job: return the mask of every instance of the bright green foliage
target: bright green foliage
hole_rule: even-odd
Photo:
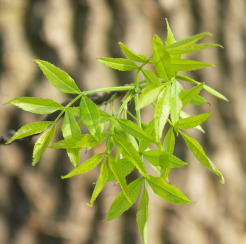
[[[85,173],[100,165],[100,173],[96,182],[89,206],[93,204],[107,182],[116,181],[121,190],[111,205],[106,220],[111,220],[121,215],[133,205],[141,194],[141,199],[138,207],[136,219],[144,244],[147,244],[148,190],[152,191],[170,203],[181,204],[193,203],[179,189],[168,183],[168,175],[171,170],[189,165],[174,154],[175,142],[182,137],[186,144],[197,160],[214,173],[220,177],[222,184],[224,179],[222,174],[207,156],[199,143],[194,139],[181,131],[194,128],[203,131],[200,125],[208,119],[211,112],[190,116],[183,110],[188,104],[201,106],[207,102],[200,93],[204,90],[223,100],[228,101],[226,97],[212,88],[189,77],[179,74],[180,71],[190,71],[214,66],[212,64],[183,58],[182,54],[193,53],[211,47],[222,47],[217,44],[196,44],[199,40],[212,34],[206,32],[192,36],[180,41],[176,41],[173,33],[167,21],[167,39],[164,43],[157,34],[152,39],[153,54],[149,57],[137,54],[123,43],[119,43],[120,47],[126,58],[98,58],[100,62],[108,67],[121,71],[135,71],[135,81],[127,86],[103,88],[89,91],[80,91],[74,80],[66,73],[48,62],[40,60],[35,61],[53,86],[62,92],[76,95],[72,101],[64,107],[51,99],[28,97],[20,97],[7,102],[26,111],[38,114],[48,114],[59,111],[57,118],[53,121],[41,121],[22,126],[17,132],[7,143],[29,136],[44,132],[39,138],[35,144],[33,152],[33,165],[37,164],[46,148],[57,149],[65,149],[74,168],[71,172],[66,174],[62,179]],[[109,107],[110,114],[100,109],[88,96],[89,94],[112,91],[124,94],[119,109],[115,113],[115,102],[119,94],[115,93],[105,104],[105,108]],[[88,150],[101,144],[105,145],[105,152],[93,155],[86,161],[81,163],[80,150],[84,147]],[[150,123],[142,122],[141,110],[148,106],[152,106],[154,110],[154,115]],[[56,124],[59,119],[62,119],[61,128],[63,139],[50,146],[56,128]],[[188,90],[183,89],[182,82],[188,82],[196,84]],[[134,99],[135,110],[133,114],[128,110],[128,104]],[[157,173],[156,177],[150,174],[147,165],[151,165]],[[86,134],[81,134],[81,124],[89,130]],[[139,73],[143,74],[144,80],[139,82]],[[128,178],[136,177],[130,183]],[[153,66],[150,71],[147,66]],[[133,172],[132,177],[126,177]]]

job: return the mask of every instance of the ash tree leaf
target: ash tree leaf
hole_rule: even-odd
[[[149,201],[148,196],[148,192],[147,192],[145,184],[144,185],[141,201],[140,201],[136,217],[137,222],[140,233],[143,240],[144,244],[147,244],[147,229],[148,211],[148,205]]]
[[[87,147],[88,150],[102,143],[102,141],[98,142],[91,134],[82,134],[84,135],[76,136],[63,140],[59,141],[51,146],[49,147],[52,149],[74,149],[83,147]],[[106,139],[105,138],[105,135],[103,135],[102,140]]]
[[[158,99],[155,110],[154,118],[155,128],[155,132],[156,142],[159,142],[163,132],[163,130],[168,118],[170,110],[170,99],[171,87],[169,83],[160,93]]]
[[[180,117],[182,118],[180,119],[185,119],[190,117],[192,116],[187,113],[183,111],[181,111]],[[194,127],[203,133],[205,133],[204,129],[200,126],[202,125],[197,125],[199,126]]]
[[[69,139],[73,137],[79,136],[81,133],[80,127],[79,127],[77,122],[73,114],[70,110],[66,110],[65,113],[65,114],[61,128],[63,135],[63,136],[65,139]],[[80,152],[82,147],[80,147],[76,148],[66,149],[70,160],[74,166],[75,167],[77,167],[79,165],[80,157]]]
[[[166,47],[167,47],[176,42],[174,35],[171,29],[167,19],[164,20],[166,20],[167,30],[167,41],[165,43]]]
[[[8,144],[14,141],[15,140],[19,139],[43,132],[46,128],[52,124],[53,124],[53,121],[42,121],[40,122],[36,122],[25,125],[20,128],[15,134],[6,144]]]
[[[184,119],[179,120],[178,123],[178,128],[181,129],[188,129],[193,128],[199,125],[204,122],[209,118],[211,113],[205,113],[198,115],[189,117]]]
[[[164,88],[164,85],[162,84],[154,84],[150,86],[144,90],[140,97],[138,104],[136,108],[136,110],[139,110],[150,104],[156,100],[162,88]]]
[[[204,85],[204,83],[202,83],[188,90],[182,90],[181,93],[181,98],[183,106],[184,107],[189,103],[195,99],[195,97],[199,94],[202,89]]]
[[[192,53],[211,47],[218,47],[223,48],[223,46],[220,46],[222,45],[211,43],[213,44],[195,44],[184,47],[170,48],[168,50],[169,53],[173,55],[182,54]]]
[[[192,153],[197,159],[200,162],[206,167],[219,176],[221,180],[221,183],[225,184],[224,183],[224,178],[222,174],[212,162],[207,156],[201,146],[196,140],[191,137],[180,131],[179,132],[183,138],[185,140],[186,144]]]
[[[126,57],[132,60],[139,62],[144,62],[146,61],[146,57],[142,55],[139,55],[135,53],[131,50],[125,45],[121,42],[119,42],[119,44],[123,53],[124,53]]]
[[[208,102],[202,97],[203,96],[197,95],[190,101],[190,104],[197,105],[195,106],[200,106]]]
[[[147,126],[145,130],[144,131],[155,138],[155,133],[154,120],[152,120]],[[140,140],[139,143],[139,151],[142,152],[144,151],[150,146],[151,142],[152,141]]]
[[[214,89],[207,85],[204,85],[203,88],[208,92],[216,97],[217,97],[223,100],[228,102],[229,100],[223,95]],[[176,76],[176,78],[181,80],[193,83],[198,85],[202,83],[200,82],[199,82],[189,77],[182,75],[181,76],[180,74]]]
[[[34,146],[33,153],[33,158],[32,165],[35,166],[38,162],[39,161],[41,156],[52,140],[54,136],[56,125],[57,124],[53,124],[43,135],[41,135],[37,141]]]
[[[55,66],[48,62],[36,59],[34,61],[38,64],[39,68],[43,71],[43,73],[51,83],[54,87],[62,92],[72,94],[80,94],[81,92],[80,90],[73,79],[65,72],[61,70]]]
[[[175,142],[175,138],[174,134],[173,129],[174,128],[170,127],[166,135],[165,136],[163,143],[163,151],[167,152],[171,154],[173,154],[174,150]]]
[[[161,83],[158,77],[151,71],[142,69],[143,70],[141,70],[143,74],[147,84],[151,85],[152,84],[161,84]]]
[[[108,67],[121,71],[129,71],[138,69],[138,67],[132,60],[120,58],[98,58],[98,62],[99,60],[100,62]]]
[[[172,67],[174,72],[185,71],[189,71],[201,69],[208,67],[215,67],[214,65],[207,63],[193,60],[183,59],[173,59],[172,61],[171,59]]]
[[[102,159],[104,155],[104,153],[98,153],[100,154],[93,155],[91,158],[84,162],[76,168],[66,175],[61,177],[62,179],[69,178],[76,175],[85,173],[91,170],[97,166],[100,162]]]
[[[59,110],[62,110],[64,107],[51,99],[38,98],[34,97],[19,97],[8,102],[7,104],[11,104],[16,106],[20,108],[25,111],[37,114],[49,114]]]
[[[187,165],[188,164],[184,162],[175,156],[171,154],[168,152],[166,152],[158,150],[150,150],[142,153],[143,155],[152,165],[161,167],[162,168],[179,168]]]
[[[131,199],[129,194],[125,177],[123,172],[119,166],[116,162],[116,161],[112,156],[108,155],[108,160],[109,166],[115,177],[117,181],[120,185],[123,192],[127,200],[132,204]]]
[[[171,118],[172,122],[174,125],[175,126],[179,119],[181,110],[183,105],[180,97],[181,89],[179,84],[176,79],[173,79],[172,85],[171,88],[170,106],[170,110]]]
[[[123,172],[124,177],[125,177],[131,173],[135,168],[134,164],[133,164],[128,160],[124,158],[122,158],[114,163],[119,165],[116,167],[120,167],[122,172]],[[116,179],[111,169],[108,169],[108,173],[107,182],[116,180]]]
[[[147,175],[147,173],[142,160],[139,154],[133,146],[127,139],[127,138],[121,135],[119,135],[113,134],[112,136],[117,147],[122,154],[124,158],[125,158],[131,162],[133,163],[140,173],[141,174],[145,177],[149,177]]]
[[[138,126],[138,125],[131,121],[126,119],[117,119],[117,120],[121,127],[125,132],[130,134],[131,135],[140,139],[152,142],[155,142],[154,138],[147,133]]]
[[[108,175],[107,163],[106,159],[106,157],[101,165],[100,174],[97,181],[94,189],[93,192],[90,202],[90,204],[88,206],[92,207],[93,205],[93,204],[98,196],[102,190],[106,182]]]
[[[171,48],[177,48],[175,47],[183,48],[191,45],[195,43],[200,40],[206,36],[212,36],[212,34],[207,32],[202,32],[204,33],[200,33],[187,38],[180,41],[178,41],[168,46],[168,51]]]
[[[163,43],[159,37],[160,36],[155,35],[152,40],[154,55],[153,53],[154,60],[154,64],[155,70],[158,76],[168,81],[171,79],[172,73],[171,59],[169,54]]]
[[[101,131],[100,118],[100,114],[99,109],[98,109],[96,104],[89,99],[88,97],[83,95],[81,98],[80,105],[80,113],[81,119],[86,126],[90,132],[95,138],[96,140],[101,141],[102,135]]]
[[[154,192],[162,198],[171,203],[178,204],[183,204],[192,203],[192,201],[187,198],[179,189],[172,185],[165,183],[165,182],[162,178],[149,175],[149,179],[147,180],[150,186]]]
[[[126,211],[136,202],[141,190],[142,181],[143,179],[141,178],[139,178],[135,180],[128,185],[127,188],[132,203],[129,202],[125,196],[125,194],[121,191],[115,199],[111,205],[109,211],[107,215],[106,221],[112,220],[118,217],[124,213]]]

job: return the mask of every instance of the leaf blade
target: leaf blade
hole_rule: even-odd
[[[126,57],[132,60],[139,62],[144,62],[146,61],[146,57],[142,55],[138,55],[131,50],[125,45],[121,42],[119,42],[119,44],[123,53],[124,53]]]
[[[138,67],[132,60],[120,58],[100,58],[97,60],[108,67],[121,71],[129,71],[133,70],[138,69]]]

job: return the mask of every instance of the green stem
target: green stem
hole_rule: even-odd
[[[113,87],[103,88],[86,91],[84,91],[83,90],[82,95],[86,95],[94,93],[102,92],[117,91],[127,91],[131,90],[135,88],[135,86],[121,86],[117,87]]]

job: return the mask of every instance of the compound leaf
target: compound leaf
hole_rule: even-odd
[[[20,128],[15,134],[6,144],[8,144],[12,142],[17,139],[19,139],[43,132],[46,128],[52,124],[53,124],[53,121],[42,121],[40,122],[36,122],[25,125]]]
[[[136,217],[137,222],[140,233],[143,240],[144,244],[147,244],[147,229],[148,211],[148,203],[149,201],[148,196],[148,192],[147,192],[145,184],[144,185],[141,201],[140,201]]]
[[[206,155],[201,146],[196,140],[191,137],[180,131],[179,132],[183,138],[185,140],[186,144],[190,150],[197,159],[199,161],[205,166],[216,174],[220,177],[222,183],[224,184],[224,178],[222,174],[212,162]]]
[[[81,92],[80,90],[72,78],[65,72],[61,70],[55,66],[48,62],[36,59],[33,61],[35,61],[43,72],[44,74],[54,87],[61,91],[62,92],[72,94],[80,94]]]
[[[53,124],[51,128],[41,136],[39,138],[35,144],[34,147],[33,154],[33,158],[32,165],[35,166],[38,162],[41,156],[50,143],[54,136],[56,125],[57,124]]]
[[[101,132],[100,115],[99,109],[98,109],[96,104],[89,99],[88,97],[83,95],[81,98],[80,105],[80,114],[82,122],[84,123],[90,132],[95,138],[96,140],[101,141],[102,136]]]
[[[120,216],[121,215],[133,205],[136,201],[139,195],[141,190],[142,178],[138,178],[132,182],[127,186],[127,190],[129,193],[130,198],[132,203],[129,202],[126,197],[124,193],[121,191],[115,199],[111,205],[106,219],[107,221],[112,220]]]
[[[34,97],[19,97],[8,102],[7,104],[11,104],[16,106],[20,108],[25,111],[37,114],[49,114],[54,112],[58,110],[62,110],[63,108],[63,106],[56,102],[51,99],[38,98]]]
[[[132,60],[120,58],[99,58],[98,60],[105,65],[111,68],[121,71],[129,71],[133,70],[138,69],[138,67]]]
[[[91,170],[99,164],[102,159],[102,158],[104,155],[104,153],[100,153],[100,154],[93,155],[91,158],[84,162],[79,166],[66,175],[61,177],[62,179],[69,178],[76,175],[85,173]]]
[[[179,189],[172,185],[165,183],[165,182],[162,178],[149,175],[149,179],[147,179],[148,182],[153,191],[158,195],[167,201],[176,204],[183,204],[192,203],[192,201],[187,198]]]

